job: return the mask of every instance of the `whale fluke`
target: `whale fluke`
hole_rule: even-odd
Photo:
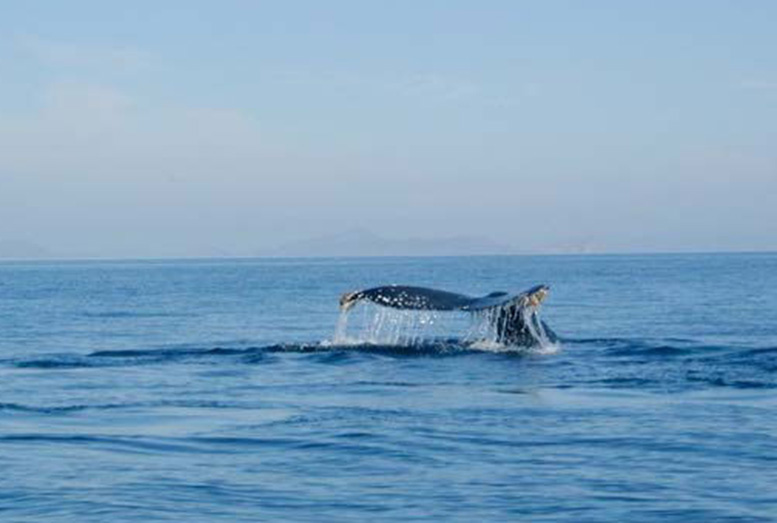
[[[548,285],[538,285],[518,294],[510,294],[502,291],[494,292],[482,297],[475,297],[429,288],[399,285],[388,285],[343,294],[340,300],[340,308],[346,312],[361,301],[369,301],[378,305],[402,310],[451,311],[460,311],[485,314],[495,329],[497,342],[509,345],[534,345],[549,341],[553,342],[557,340],[557,336],[537,315],[538,308],[550,291]]]

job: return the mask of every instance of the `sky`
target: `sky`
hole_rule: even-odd
[[[512,252],[777,251],[777,1],[434,1],[132,1],[0,2],[0,246],[24,244],[59,257],[248,256],[284,252],[284,245],[317,247],[331,238],[374,236],[395,242],[460,241],[465,255],[479,242]]]

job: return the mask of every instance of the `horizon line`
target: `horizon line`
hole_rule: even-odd
[[[488,257],[556,257],[639,256],[696,255],[760,255],[777,254],[777,249],[768,249],[764,250],[737,250],[641,251],[577,252],[498,253],[466,254],[396,254],[332,255],[209,255],[153,256],[134,256],[126,257],[104,256],[84,256],[62,257],[57,256],[45,257],[0,257],[0,263],[37,262],[43,263],[50,262],[111,262],[134,261],[178,261],[237,260],[308,260],[363,259],[372,259],[385,258],[389,259],[406,258],[465,258]]]

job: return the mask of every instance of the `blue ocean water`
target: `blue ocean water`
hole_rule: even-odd
[[[181,521],[702,521],[770,521],[777,516],[777,254],[590,256],[66,262],[0,262],[0,520],[4,522]],[[519,291],[540,282],[552,285],[541,314],[563,340],[557,351],[481,350],[432,339],[410,347],[332,344],[341,292],[388,283],[423,285],[476,295],[498,290]],[[441,332],[455,338],[459,324],[441,319]]]

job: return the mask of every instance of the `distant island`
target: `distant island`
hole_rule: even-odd
[[[299,257],[320,256],[324,257],[345,256],[444,256],[467,255],[508,254],[521,253],[514,248],[486,237],[461,235],[436,238],[387,238],[363,229],[355,229],[339,233],[284,243],[273,248],[255,252],[259,256],[280,256]]]
[[[587,254],[601,252],[595,245],[583,241],[573,244],[544,248],[534,245],[518,246],[497,241],[485,235],[457,235],[437,237],[387,237],[365,229],[351,229],[335,233],[273,244],[257,248],[248,246],[241,248],[221,248],[211,245],[195,246],[179,253],[161,250],[157,253],[154,245],[148,245],[144,251],[136,253],[124,251],[120,254],[112,251],[102,252],[74,250],[66,252],[50,249],[32,241],[16,239],[0,239],[0,260],[75,259],[160,258],[221,258],[244,257],[349,257],[506,255],[555,254]]]

